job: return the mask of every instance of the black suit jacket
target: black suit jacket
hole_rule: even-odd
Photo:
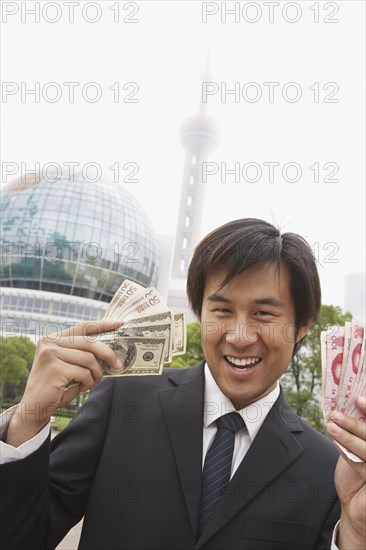
[[[79,548],[91,550],[199,550],[287,550],[329,549],[332,530],[339,516],[338,503],[334,489],[333,478],[337,454],[331,442],[307,425],[289,408],[281,394],[228,486],[207,527],[197,541],[197,534],[201,489],[204,376],[202,364],[189,369],[166,369],[161,377],[154,376],[106,379],[98,387],[70,424],[51,444],[50,470],[48,474],[49,442],[24,460],[2,466],[3,481],[2,488],[1,534],[5,549],[54,548],[72,526],[85,514],[84,524]]]

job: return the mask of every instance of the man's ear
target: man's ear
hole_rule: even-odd
[[[312,324],[314,323],[310,322],[305,325],[300,327],[296,337],[296,342],[294,343],[297,343],[304,338],[312,326]]]

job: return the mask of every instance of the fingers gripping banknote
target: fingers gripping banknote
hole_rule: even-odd
[[[331,326],[325,331],[321,332],[322,383],[322,405],[325,421],[331,420],[333,414],[339,411],[357,419],[366,420],[355,402],[357,395],[366,396],[365,351],[366,347],[365,334],[365,327],[355,320],[346,323],[344,327],[336,326]],[[353,461],[361,461],[358,457],[346,449],[342,448],[346,455]]]
[[[110,303],[105,315],[105,319],[112,320],[120,320],[124,322],[121,328],[111,332],[101,334],[100,339],[112,348],[122,362],[122,366],[120,370],[111,369],[104,361],[101,365],[105,376],[117,376],[162,374],[163,364],[171,362],[173,356],[184,354],[186,350],[186,322],[184,313],[173,313],[164,302],[155,287],[146,288],[125,278]]]

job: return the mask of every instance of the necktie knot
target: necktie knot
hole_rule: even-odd
[[[242,428],[243,428],[245,424],[243,419],[238,412],[231,412],[226,414],[219,418],[216,422],[218,430],[221,429],[227,429],[231,431],[235,434]]]

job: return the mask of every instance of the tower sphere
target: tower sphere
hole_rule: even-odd
[[[3,187],[0,202],[0,210],[2,215],[0,243],[3,257],[0,274],[0,286],[41,290],[83,297],[101,301],[109,301],[124,278],[129,278],[145,286],[156,286],[159,273],[159,245],[148,216],[135,198],[118,184],[104,177],[97,179],[88,172],[87,176],[81,172],[69,175],[64,170],[50,175],[26,177],[26,181],[14,180]]]
[[[198,113],[189,117],[183,124],[181,128],[180,135],[181,142],[184,148],[192,150],[192,152],[197,153],[202,149],[206,149],[209,151],[213,150],[217,145],[220,137],[218,126],[213,118],[203,113]]]

